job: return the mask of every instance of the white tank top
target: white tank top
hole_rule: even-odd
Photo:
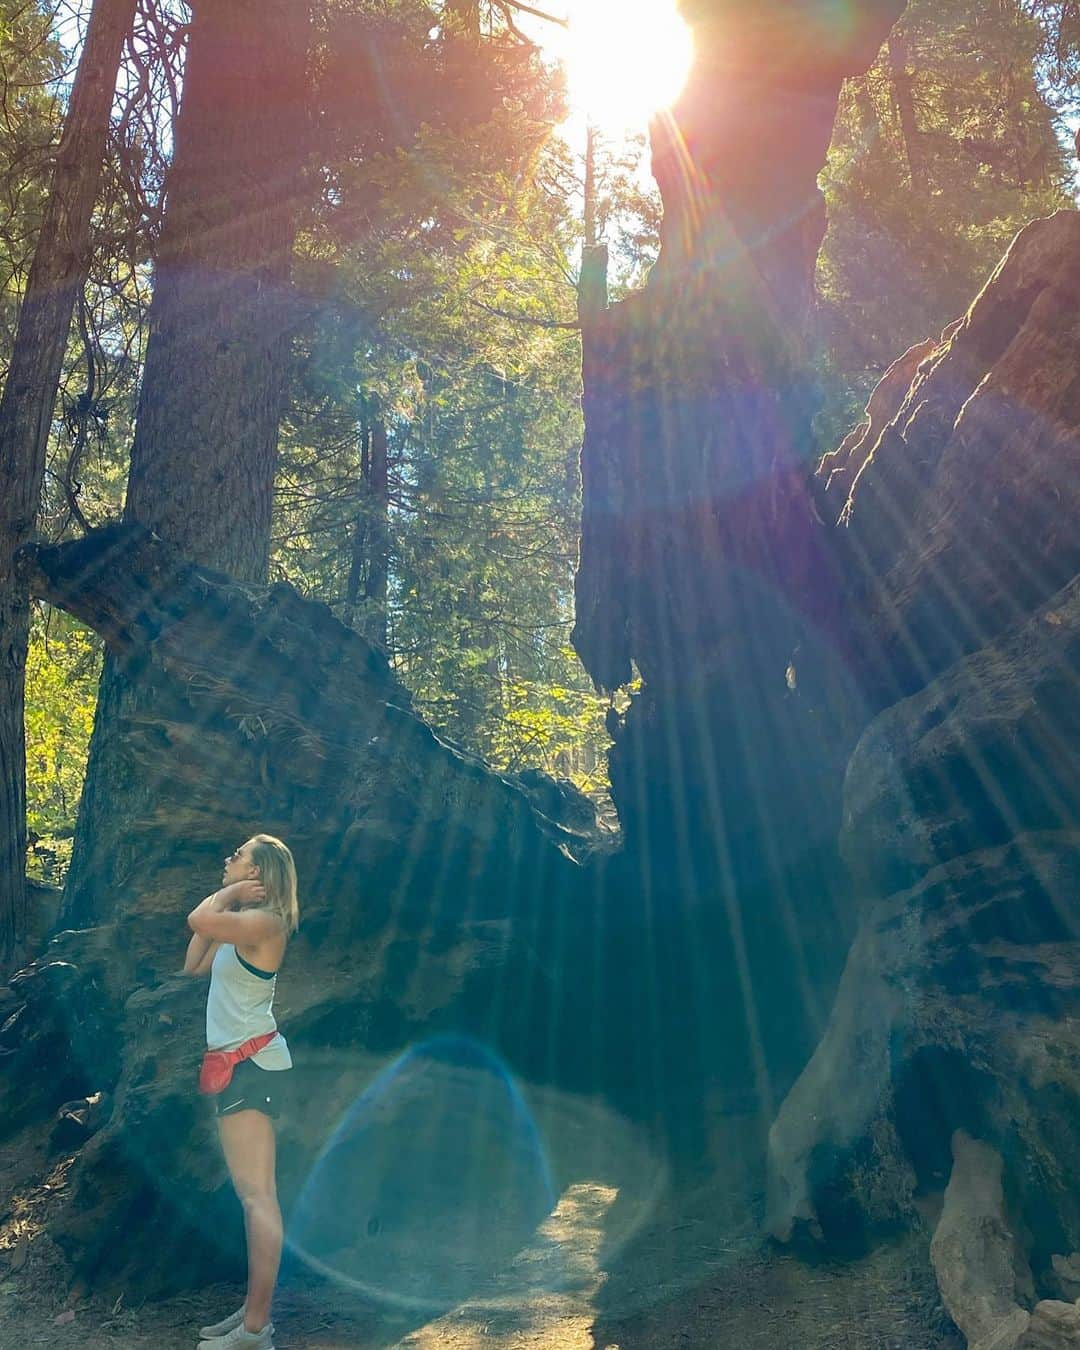
[[[232,944],[223,943],[213,958],[206,1013],[206,1036],[208,1049],[233,1049],[253,1037],[278,1030],[272,1008],[277,975],[259,971],[241,958]],[[284,1037],[279,1032],[271,1042],[250,1059],[262,1069],[283,1070],[292,1067],[291,1055]]]

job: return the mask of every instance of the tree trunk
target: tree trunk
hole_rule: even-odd
[[[583,215],[584,237],[584,246],[587,250],[597,245],[595,152],[596,128],[590,123],[586,130],[586,144],[584,182],[584,208]]]
[[[150,328],[124,516],[147,526],[196,561],[248,581],[266,579],[278,435],[294,311],[289,290],[290,264],[302,184],[302,162],[307,133],[305,92],[308,10],[293,0],[196,0],[149,320]],[[120,879],[141,864],[122,821],[154,814],[159,787],[133,766],[124,743],[124,727],[133,715],[146,715],[139,694],[111,656],[106,660],[61,922],[74,926],[96,922],[106,915]]]
[[[348,624],[356,628],[359,615],[359,603],[366,567],[368,526],[367,493],[371,453],[371,427],[366,408],[366,402],[361,396],[360,453],[360,479],[357,492],[357,511],[354,523],[351,548],[350,569],[346,587],[345,610]]]
[[[895,30],[889,36],[887,45],[891,83],[908,167],[910,185],[913,192],[921,194],[926,190],[926,180],[912,94],[913,79],[907,68],[908,48],[906,37]]]
[[[358,508],[353,534],[352,553],[346,596],[346,611],[349,623],[382,650],[386,651],[388,640],[387,607],[389,563],[388,472],[387,432],[384,421],[365,404],[361,436],[361,473]]]
[[[811,1052],[851,923],[836,844],[844,764],[865,717],[846,670],[852,640],[841,598],[845,581],[815,507],[810,477],[817,398],[812,341],[814,266],[827,221],[817,179],[825,162],[842,81],[867,69],[903,7],[902,0],[864,0],[847,8],[844,26],[825,20],[826,6],[765,1],[753,7],[685,0],[682,9],[694,31],[694,65],[682,96],[652,127],[653,165],[664,207],[660,253],[645,289],[595,315],[583,330],[585,435],[582,456],[583,516],[573,641],[592,677],[606,690],[642,679],[625,716],[612,723],[611,790],[623,828],[626,889],[642,887],[670,922],[670,960],[691,970],[698,928],[722,921],[730,943],[712,959],[690,1014],[673,984],[654,1014],[658,1024],[704,1026],[715,1014],[711,984],[741,990],[747,1055],[738,1085],[768,1118],[788,1074]],[[688,1101],[682,1125],[702,1133],[703,1106]]]
[[[507,1101],[506,1075],[581,1082],[592,1041],[579,1033],[593,1009],[596,915],[583,898],[584,870],[571,860],[600,844],[590,820],[562,822],[554,783],[517,784],[437,738],[416,714],[382,652],[289,586],[250,587],[192,565],[139,526],[120,524],[66,545],[25,550],[29,585],[96,627],[117,659],[138,663],[156,699],[143,701],[130,743],[149,780],[162,783],[155,816],[124,821],[128,836],[145,835],[141,865],[119,894],[113,925],[65,934],[16,987],[28,1008],[6,1029],[0,1091],[0,1133],[35,1117],[51,1128],[59,1101],[104,1089],[114,1105],[109,1121],[81,1155],[50,1233],[95,1293],[122,1287],[150,1295],[238,1273],[239,1212],[192,1078],[206,987],[175,974],[184,943],[181,897],[220,874],[220,847],[256,822],[290,842],[302,881],[303,923],[289,958],[288,1036],[298,1048],[346,1024],[365,1053],[347,1054],[333,1076],[342,1100],[360,1099],[373,1055],[396,1055],[418,1045],[462,1046],[468,1098],[474,1100],[476,1054],[496,1056],[500,1100]],[[295,1113],[279,1183],[290,1209],[332,1129],[338,1108]],[[496,1182],[497,1225],[477,1209],[477,1190],[466,1177],[452,1215],[467,1243],[480,1225],[506,1231],[507,1187]],[[297,1101],[317,1091],[304,1067],[327,1062],[322,1048],[297,1058]],[[516,1124],[485,1145],[486,1157],[520,1141],[520,1111]],[[429,1117],[447,1109],[422,1086],[419,1107]],[[370,1262],[370,1238],[361,1223],[354,1258]],[[424,1138],[423,1124],[400,1123],[394,1133]],[[569,956],[573,973],[555,982],[549,973]],[[417,1218],[429,1228],[433,1202],[429,1196]],[[554,1202],[549,1198],[527,1224],[530,1232]],[[431,1297],[428,1269],[416,1286]]]
[[[12,574],[11,559],[15,550],[29,540],[37,518],[49,429],[74,303],[85,282],[89,261],[90,219],[99,183],[121,50],[133,23],[135,0],[95,0],[73,88],[52,179],[50,197],[21,308],[11,362],[0,405],[0,476],[7,490],[0,502],[0,743],[0,961],[9,962],[26,937],[24,696],[29,613],[28,595]]]
[[[368,482],[369,512],[365,620],[361,631],[368,640],[384,651],[387,646],[387,611],[389,564],[388,469],[388,442],[386,426],[381,417],[376,415],[372,427]]]
[[[157,258],[147,351],[124,518],[144,524],[198,561],[248,581],[266,578],[277,444],[293,312],[288,289],[301,183],[300,162],[305,135],[306,26],[303,7],[288,0],[196,0],[163,232]]]

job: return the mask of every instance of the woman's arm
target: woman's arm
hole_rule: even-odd
[[[188,944],[183,967],[183,973],[193,976],[199,976],[209,973],[212,962],[220,943],[208,939],[198,934],[193,934]]]
[[[193,976],[198,976],[208,973],[215,954],[220,942],[205,936],[197,931],[193,931],[186,950],[183,968],[183,973]],[[188,919],[189,928],[193,916],[204,910],[208,911],[212,908],[220,908],[220,891],[216,891],[204,899]]]
[[[203,900],[188,916],[188,925],[196,936],[205,940],[207,945],[228,942],[240,947],[253,947],[270,937],[278,936],[282,930],[282,922],[278,916],[266,910],[249,908],[260,903],[265,897],[265,891],[261,883],[251,880],[233,883]]]

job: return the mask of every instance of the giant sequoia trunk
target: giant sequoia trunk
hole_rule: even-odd
[[[89,265],[90,220],[100,178],[122,44],[132,25],[136,0],[95,0],[73,87],[50,189],[49,203],[32,263],[0,406],[0,480],[5,484],[0,506],[0,962],[6,963],[26,937],[26,825],[24,721],[25,670],[28,635],[28,598],[10,568],[13,552],[31,537],[38,512],[49,430],[73,307],[86,279]]]
[[[1025,227],[963,320],[908,361],[907,379],[883,381],[865,428],[822,462],[823,511],[838,523],[852,581],[847,603],[864,616],[865,684],[881,702],[889,689],[904,694],[867,727],[846,769],[842,847],[858,889],[860,923],[825,1035],[771,1127],[770,1224],[776,1236],[863,1234],[942,1208],[933,1256],[945,1302],[972,1344],[1022,1350],[1073,1345],[1079,1329],[1065,1268],[1080,1243],[1080,1047],[1076,1030],[1080,996],[1080,740],[1077,726],[1080,542],[1068,524],[1080,510],[1080,213],[1065,211]],[[1053,1337],[1045,1324],[1066,1319]]]
[[[287,0],[200,0],[195,4],[164,226],[156,260],[150,327],[124,517],[145,524],[196,560],[246,580],[266,577],[279,426],[294,310],[289,293],[290,265],[302,184],[301,163],[306,136],[306,7]],[[109,660],[103,673],[88,770],[62,916],[67,924],[86,924],[102,917],[120,880],[138,865],[123,819],[153,810],[159,786],[140,772],[125,750],[119,727],[141,696]]]
[[[903,5],[896,0],[837,8],[827,4],[686,4],[695,32],[695,65],[684,95],[653,130],[653,166],[665,202],[661,252],[646,289],[591,320],[587,335],[584,378],[583,523],[574,642],[594,680],[610,689],[642,677],[611,754],[612,789],[625,834],[628,884],[649,887],[672,928],[670,1017],[678,1017],[677,969],[693,949],[692,928],[722,913],[728,939],[706,988],[741,988],[739,1030],[755,1048],[748,1083],[766,1114],[816,1040],[821,1012],[850,932],[835,846],[843,766],[866,717],[849,661],[858,642],[840,601],[844,580],[815,503],[811,472],[815,402],[810,315],[815,260],[826,224],[817,178],[825,159],[843,77],[866,69]],[[719,1011],[708,993],[693,1019],[707,1026]]]
[[[809,335],[814,265],[825,227],[824,205],[816,180],[825,160],[842,78],[866,68],[902,7],[901,0],[851,6],[842,22],[830,4],[802,6],[687,5],[695,30],[695,66],[684,96],[653,130],[653,165],[665,204],[661,253],[646,291],[612,308],[594,326],[585,386],[584,511],[575,644],[597,682],[610,689],[628,682],[635,664],[646,686],[623,735],[640,727],[641,745],[615,752],[616,797],[628,835],[671,834],[663,808],[672,777],[695,782],[703,801],[710,793],[706,760],[727,764],[753,813],[756,778],[770,778],[781,760],[762,760],[758,747],[739,749],[729,727],[720,746],[707,746],[678,710],[748,695],[755,682],[762,691],[738,712],[744,721],[759,702],[799,681],[821,642],[844,644],[846,632],[837,613],[836,582],[808,479],[814,397]],[[731,668],[732,635],[753,618],[756,670]],[[792,725],[810,722],[806,698],[789,699]],[[798,780],[800,768],[788,758],[782,778]],[[735,841],[744,824],[729,821],[725,831]]]
[[[1076,764],[1075,593],[1080,436],[1077,214],[1066,211],[1023,232],[965,319],[899,363],[871,404],[869,423],[813,476],[807,310],[823,215],[817,186],[841,74],[863,68],[901,6],[805,7],[697,5],[697,71],[671,118],[654,130],[654,164],[666,205],[661,256],[647,288],[592,323],[585,363],[584,517],[575,642],[595,680],[610,688],[642,675],[611,756],[613,791],[626,832],[626,884],[644,887],[681,941],[659,987],[671,1024],[716,1011],[692,980],[677,984],[678,956],[690,972],[710,912],[726,913],[731,942],[709,948],[708,979],[740,986],[759,1097],[785,1090],[830,971],[814,954],[823,937],[842,951],[846,924],[862,920],[825,1038],[772,1130],[772,1230],[784,1239],[805,1229],[844,1244],[884,1223],[912,1222],[956,1157],[956,1186],[939,1252],[978,1251],[977,1202],[964,1190],[970,1132],[986,1143],[1005,1188],[1000,1231],[1027,1235],[1032,1268],[1023,1298],[1054,1293],[1055,1272],[1077,1245],[1077,1052]],[[938,1276],[958,1322],[978,1332],[956,1287],[983,1293],[988,1274],[941,1255]],[[1040,1336],[1055,1306],[1028,1320],[1010,1285],[994,1334]],[[853,882],[852,910],[835,923],[836,895]],[[834,843],[843,820],[847,874]]]
[[[145,524],[194,559],[243,579],[260,580],[266,576],[277,447],[291,329],[296,319],[288,288],[302,182],[301,155],[307,136],[305,5],[279,0],[195,0],[162,238],[157,252],[150,328],[124,517]]]
[[[193,896],[219,875],[222,844],[260,824],[290,840],[301,877],[302,923],[278,1007],[297,1057],[298,1101],[319,1100],[320,1110],[294,1112],[285,1128],[284,1193],[291,1201],[377,1064],[450,1031],[466,1046],[452,1061],[468,1083],[495,1050],[532,1081],[568,1080],[588,1090],[592,1066],[612,1058],[612,1019],[604,1032],[583,1036],[605,1004],[596,985],[595,912],[584,900],[578,857],[590,853],[590,834],[534,809],[527,789],[441,742],[415,714],[381,651],[288,586],[246,587],[191,563],[139,526],[118,526],[62,548],[30,550],[24,561],[34,592],[68,608],[99,631],[118,665],[138,672],[139,699],[124,722],[131,759],[159,785],[155,813],[124,821],[142,869],[119,888],[115,923],[62,936],[16,983],[26,1010],[7,1024],[0,1118],[8,1128],[51,1108],[54,1094],[109,1093],[113,1117],[83,1154],[78,1182],[54,1232],[83,1274],[119,1287],[162,1290],[236,1271],[238,1216],[193,1082],[203,1031],[204,982],[177,976],[184,945],[183,917]],[[364,1279],[366,1219],[352,1224],[350,1251],[337,1257]],[[465,1190],[453,1207],[464,1230],[476,1227]],[[469,1168],[439,1185],[469,1187]],[[148,1249],[144,1234],[152,1223],[159,1236]]]

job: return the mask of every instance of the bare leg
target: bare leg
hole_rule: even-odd
[[[280,1262],[283,1238],[282,1220],[276,1192],[275,1165],[275,1139],[272,1120],[256,1110],[244,1110],[218,1118],[219,1135],[234,1187],[243,1207],[248,1261],[248,1277],[244,1322],[248,1331],[259,1331],[270,1322],[271,1302]]]

